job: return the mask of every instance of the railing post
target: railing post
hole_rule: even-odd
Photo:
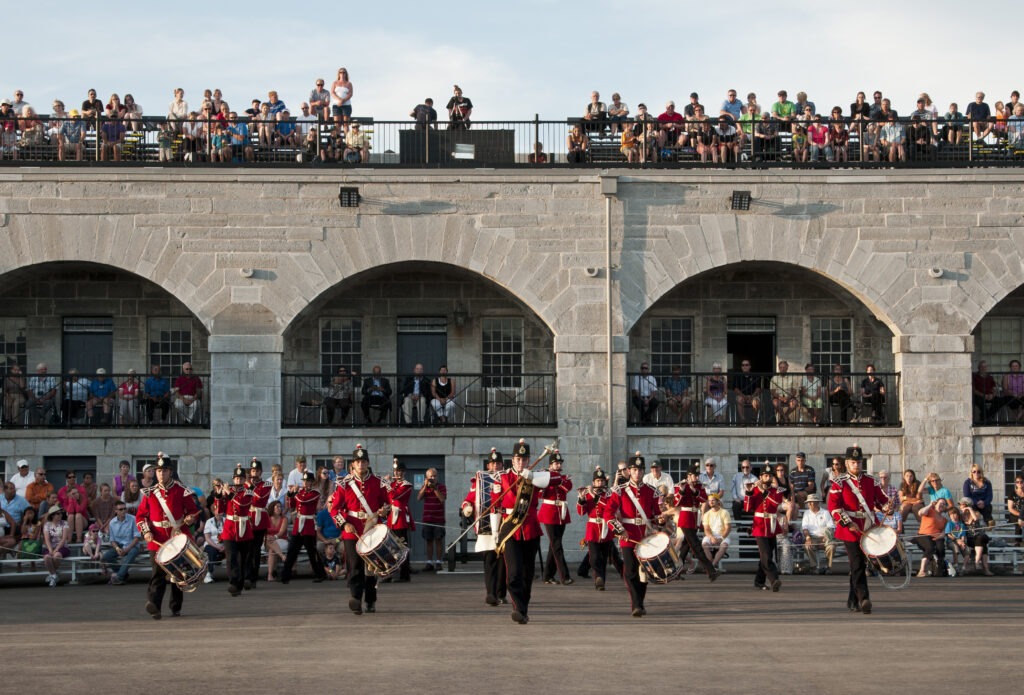
[[[534,133],[533,144],[529,145],[528,162],[529,160],[529,155],[532,155],[536,153],[536,143],[539,142],[539,114],[535,114],[534,123]]]

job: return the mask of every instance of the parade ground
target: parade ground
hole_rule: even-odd
[[[955,684],[969,684],[971,693],[991,692],[1012,682],[1020,652],[1021,578],[1016,576],[914,579],[908,588],[893,592],[870,580],[875,612],[867,616],[845,610],[847,576],[787,576],[779,594],[753,589],[753,574],[730,572],[712,584],[701,574],[648,590],[646,617],[631,618],[625,587],[610,577],[608,591],[596,592],[588,579],[566,587],[535,582],[527,626],[511,622],[509,606],[486,607],[481,576],[470,563],[454,573],[419,573],[409,583],[381,585],[376,614],[352,615],[344,582],[312,583],[306,574],[286,586],[270,582],[232,599],[222,578],[186,595],[182,617],[171,617],[166,601],[161,621],[145,614],[145,583],[140,575],[125,586],[0,584],[5,640],[4,692],[292,693],[586,693],[607,692],[796,693],[937,692]]]

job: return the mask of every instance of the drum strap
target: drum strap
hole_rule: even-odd
[[[862,533],[870,529],[874,525],[874,517],[869,506],[867,504],[858,486],[848,477],[846,481],[854,493],[865,513],[865,525]]]
[[[370,507],[363,494],[354,480],[350,480],[349,485],[350,489],[354,492],[365,512],[368,518],[374,514]]]
[[[639,515],[639,517],[642,521],[643,525],[649,525],[649,520],[634,492],[630,485],[625,485],[625,492],[630,499]]]
[[[152,493],[160,505],[165,515],[166,519],[170,522],[171,526],[174,530],[178,530],[181,525],[181,521],[175,518],[173,514],[172,514],[166,501],[160,493],[161,490],[159,488]]]

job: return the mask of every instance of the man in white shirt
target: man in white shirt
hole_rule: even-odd
[[[300,489],[303,485],[303,476],[306,471],[307,463],[307,459],[305,455],[300,455],[295,458],[295,467],[293,471],[289,472],[287,480],[287,486],[291,489]]]
[[[730,490],[732,505],[732,517],[736,519],[741,518],[744,513],[743,508],[743,501],[747,491],[747,486],[756,484],[759,478],[751,472],[751,464],[749,459],[745,459],[740,462],[740,471],[733,475],[731,482]]]
[[[716,493],[709,496],[709,509],[702,517],[704,536],[702,542],[703,550],[715,568],[721,572],[726,571],[718,565],[726,553],[729,545],[728,537],[731,530],[732,521],[729,512],[722,506],[721,493]]]
[[[34,475],[29,470],[29,462],[25,459],[20,459],[17,463],[18,472],[14,474],[9,479],[15,486],[16,494],[27,499],[26,491],[28,486],[34,479]]]
[[[633,406],[637,408],[640,418],[640,424],[650,424],[659,404],[656,397],[658,388],[656,378],[649,373],[649,366],[646,362],[640,365],[640,374],[633,377],[631,389]]]
[[[804,539],[804,548],[808,558],[817,569],[817,574],[831,574],[835,545],[833,534],[835,526],[834,521],[829,513],[821,507],[821,499],[818,494],[812,493],[806,499],[807,507],[802,516],[801,529]],[[827,564],[826,568],[821,566],[817,554],[817,548],[823,548]]]
[[[656,461],[651,464],[651,471],[643,477],[642,482],[654,488],[658,496],[665,496],[671,494],[675,487],[673,478],[667,473],[663,472],[659,462]]]
[[[220,538],[223,528],[223,517],[220,511],[220,503],[214,502],[211,510],[213,514],[206,522],[204,528],[205,543],[204,549],[209,559],[209,568],[203,583],[211,583],[215,581],[213,575],[215,564],[225,558],[225,550]]]

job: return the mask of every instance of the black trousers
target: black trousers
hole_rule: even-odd
[[[366,604],[376,604],[377,596],[377,577],[367,574],[365,561],[358,553],[356,547],[357,543],[356,539],[343,540],[345,551],[345,557],[347,576],[347,584],[351,597],[361,601],[365,599]]]
[[[293,569],[301,549],[305,548],[312,569],[316,578],[325,579],[326,575],[316,548],[316,536],[308,535],[290,535],[289,540],[289,546],[281,576],[281,582],[286,583],[290,580]]]
[[[224,540],[223,544],[225,548],[226,565],[228,576],[229,590],[240,591],[250,568],[251,559],[252,541],[242,541]]]
[[[588,553],[586,557],[589,558],[589,563],[590,567],[593,571],[595,579],[599,577],[606,581],[607,565],[609,558],[619,559],[615,552],[612,540],[602,542],[592,541],[588,542]],[[618,566],[621,574],[621,560],[619,560]]]
[[[548,538],[549,545],[544,568],[544,581],[555,578],[556,571],[560,580],[564,582],[570,576],[564,554],[562,540],[566,526],[559,524],[544,524],[543,529]]]
[[[913,537],[912,541],[921,548],[926,557],[934,558],[936,562],[936,571],[940,576],[944,576],[946,564],[945,559],[945,536],[934,539],[931,536],[925,535]]]
[[[171,588],[171,597],[168,605],[173,612],[181,610],[183,602],[183,592],[176,584],[172,582],[164,571],[156,562],[157,553],[153,551],[150,555],[152,570],[151,577],[147,589],[147,600],[155,604],[160,610],[166,589],[169,584]]]
[[[401,565],[399,571],[399,579],[406,581],[410,580],[411,576],[411,551]],[[405,543],[406,547],[409,547],[409,529],[392,529],[392,531],[396,537],[400,538]]]
[[[848,605],[859,605],[861,601],[869,598],[869,592],[867,580],[867,560],[858,541],[843,541],[846,549],[850,568],[849,577]]]
[[[513,605],[514,610],[524,615],[528,613],[535,568],[535,557],[539,554],[540,541],[539,537],[531,540],[509,540],[505,543],[504,556],[507,575],[507,589]]]
[[[680,553],[680,559],[684,561],[691,550],[695,558],[709,575],[714,572],[714,567],[704,551],[694,529],[682,529],[685,541]]]
[[[635,546],[631,544],[630,547],[622,548],[623,568],[623,576],[631,601],[631,609],[643,609],[648,583],[640,581],[640,568],[635,552]]]
[[[495,551],[485,551],[483,559],[484,565],[484,577],[486,596],[498,599],[504,599],[507,592],[507,573],[505,564]]]
[[[774,560],[777,549],[777,541],[775,536],[769,537],[755,537],[759,555],[759,563],[755,579],[755,586],[765,586],[769,582],[774,583],[778,578],[778,568]]]
[[[257,582],[260,574],[260,567],[262,552],[265,542],[266,534],[266,530],[253,530],[253,536],[245,578],[249,580],[254,587]]]

